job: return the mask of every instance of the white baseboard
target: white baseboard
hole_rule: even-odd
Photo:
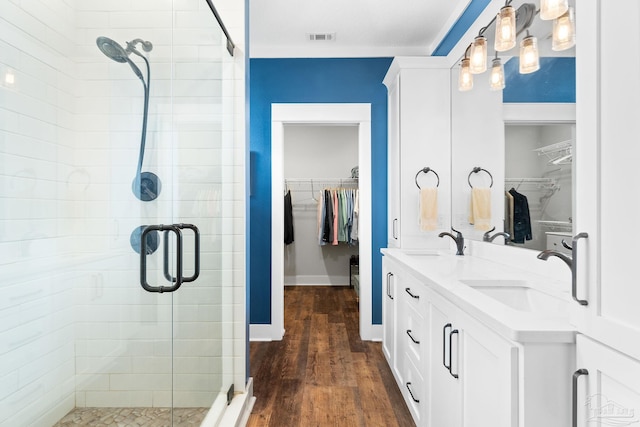
[[[249,341],[279,341],[283,339],[285,333],[284,329],[279,331],[271,324],[250,324]]]
[[[315,275],[298,275],[296,276],[285,276],[284,281],[285,286],[349,286],[349,275],[333,275],[329,276]]]

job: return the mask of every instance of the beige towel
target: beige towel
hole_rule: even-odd
[[[471,203],[469,215],[469,223],[474,225],[474,229],[479,230],[486,231],[491,228],[491,188],[472,188],[471,197]]]
[[[430,188],[424,188],[420,189],[420,198],[419,217],[420,231],[432,231],[437,229],[438,223],[437,189],[437,187]]]

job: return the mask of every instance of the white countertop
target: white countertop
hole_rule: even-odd
[[[509,265],[473,256],[457,256],[444,251],[429,251],[393,249],[381,249],[384,255],[406,266],[407,270],[426,286],[457,306],[465,312],[507,339],[518,342],[575,342],[575,329],[569,322],[569,312],[558,313],[548,312],[531,312],[516,310],[500,302],[461,282],[461,280],[480,279],[507,280],[526,280],[529,286],[570,302],[569,285],[560,281],[555,281]]]

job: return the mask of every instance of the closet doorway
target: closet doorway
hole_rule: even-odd
[[[296,170],[296,165],[285,165],[285,145],[288,134],[294,135],[304,127],[313,128],[326,127],[340,133],[352,131],[357,139],[357,162],[344,171],[333,173],[334,169],[327,167],[326,171],[331,171],[331,175],[344,175],[344,183],[350,176],[352,167],[358,166],[359,213],[358,220],[358,228],[359,290],[360,336],[366,340],[376,339],[375,327],[372,323],[371,270],[371,243],[371,135],[370,104],[272,104],[272,111],[272,261],[272,293],[271,310],[272,314],[271,339],[278,340],[284,336],[284,287],[290,280],[317,281],[320,277],[294,278],[290,269],[285,275],[285,261],[290,266],[291,260],[286,260],[286,256],[291,256],[290,249],[285,256],[284,231],[284,204],[281,196],[286,192],[285,171]],[[307,257],[304,262],[325,262],[317,258],[318,254],[326,254],[330,261],[325,266],[331,269],[337,268],[338,258],[345,254],[345,245],[340,248],[316,248],[320,251]],[[330,274],[324,278],[330,283],[295,283],[299,284],[343,284],[349,277],[349,261],[344,264],[344,274],[342,278]],[[339,185],[341,176],[318,176],[320,185],[324,188],[324,180],[337,178]],[[312,200],[301,200],[298,209],[305,209],[304,203],[312,204]],[[295,254],[297,267],[301,260],[299,254]],[[339,249],[334,254],[330,249]],[[323,188],[313,189],[316,193]]]
[[[290,200],[290,212],[285,208],[284,286],[347,286],[352,285],[357,293],[359,279],[355,274],[357,268],[350,268],[357,260],[359,254],[357,210],[356,205],[358,186],[358,126],[353,124],[334,125],[330,124],[286,124],[284,128],[283,162],[286,200]],[[337,210],[332,209],[326,212],[327,191],[336,196]],[[333,217],[338,225],[334,230]],[[355,277],[350,277],[353,270]]]

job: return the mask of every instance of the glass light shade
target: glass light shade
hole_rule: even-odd
[[[503,52],[512,49],[516,44],[516,16],[514,6],[506,6],[501,9],[496,18],[496,30],[494,47],[496,51]]]
[[[480,35],[475,38],[470,51],[470,72],[474,74],[479,74],[485,72],[487,69],[487,41],[485,37]]]
[[[494,58],[492,64],[490,83],[490,90],[500,90],[504,89],[505,85],[504,69],[500,59],[498,58]]]
[[[459,76],[459,83],[458,81],[460,91],[470,91],[473,87],[473,76],[470,71],[470,59],[465,57],[462,61]]]
[[[519,69],[520,74],[530,74],[540,69],[539,60],[539,53],[537,43],[537,38],[533,36],[526,36],[521,42],[520,46]]]
[[[575,30],[573,9],[569,8],[563,15],[554,20],[552,38],[552,50],[557,51],[567,50],[575,45]]]
[[[540,5],[540,18],[543,20],[552,20],[557,18],[565,13],[568,9],[568,0],[541,0]]]

